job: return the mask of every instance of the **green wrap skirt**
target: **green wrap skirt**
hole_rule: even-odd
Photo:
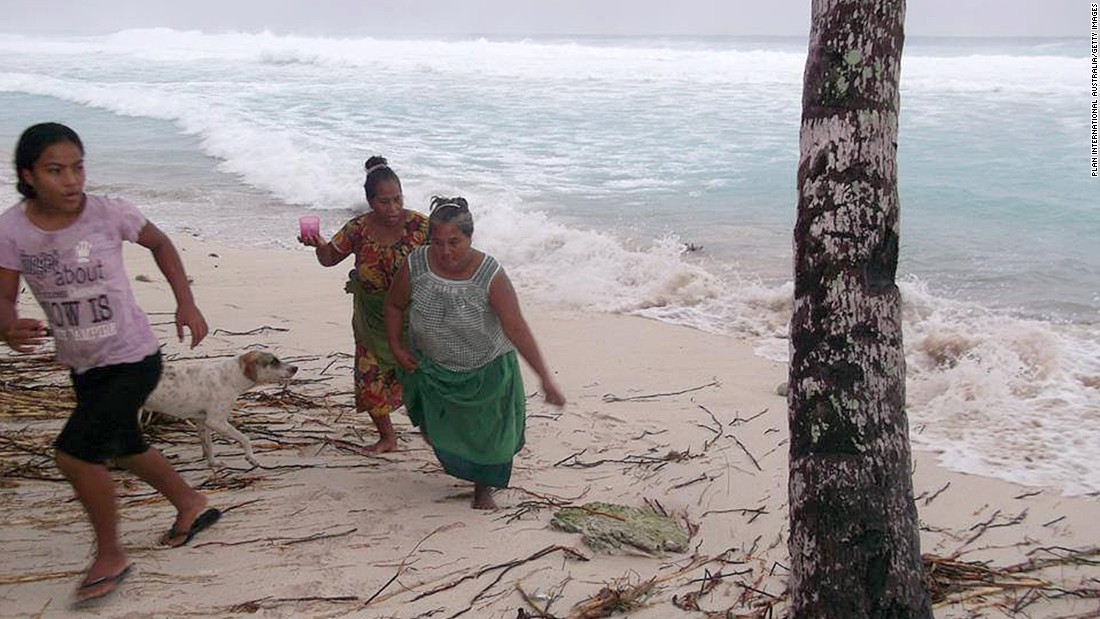
[[[478,369],[467,371],[451,371],[418,355],[418,368],[411,373],[398,369],[397,373],[402,385],[404,402],[413,424],[424,433],[445,471],[454,477],[490,486],[507,487],[510,479],[513,457],[524,445],[525,421],[525,394],[516,352],[511,350]]]

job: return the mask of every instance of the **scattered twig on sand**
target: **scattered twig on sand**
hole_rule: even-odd
[[[714,379],[710,383],[674,392],[647,394],[637,396],[621,397],[611,394],[604,394],[603,401],[609,403],[616,402],[639,401],[646,401],[658,398],[680,395],[704,389],[708,387],[721,386],[718,380]]]
[[[334,533],[321,533],[301,538],[292,539],[284,542],[284,545],[291,545],[301,543],[316,541],[324,539],[329,539],[347,536],[357,531],[358,527],[354,527],[346,531]]]
[[[928,494],[927,491],[916,497],[914,500],[919,501],[923,500],[923,505],[928,506],[945,491],[950,487],[951,483],[949,480],[945,485],[932,494]]]
[[[724,428],[722,424],[708,408],[702,405],[698,405],[698,407],[708,414],[713,422],[714,427],[702,424],[697,424],[697,425],[714,433],[714,436],[704,442],[703,451],[706,451],[712,444],[721,439],[724,433]]]
[[[410,602],[416,601],[455,587],[468,580],[476,579],[487,573],[497,570],[502,570],[494,582],[498,582],[505,573],[518,566],[556,552],[560,552],[571,558],[581,561],[589,561],[590,559],[582,553],[570,547],[558,545],[552,545],[544,548],[522,559],[517,559],[503,563],[484,567],[470,574],[465,575],[455,580],[419,594],[412,598]]]
[[[666,433],[669,431],[665,429],[654,431],[646,429],[639,436],[631,438],[634,440],[639,440],[648,436],[654,436]]]
[[[763,507],[758,508],[736,508],[716,510],[709,510],[704,512],[701,517],[704,517],[715,514],[733,513],[746,514],[751,514],[752,516],[749,521],[750,523],[758,517],[770,513]]]
[[[668,510],[666,510],[664,505],[661,505],[661,502],[656,499],[652,499],[648,497],[642,497],[642,499],[648,507],[654,511],[652,512],[661,516],[668,517]]]
[[[211,335],[218,335],[220,334],[232,336],[245,336],[261,334],[269,331],[278,332],[286,332],[290,330],[286,328],[276,327],[265,325],[248,331],[242,332],[235,332],[226,330],[219,328],[214,329]]]
[[[317,374],[324,376],[333,365],[340,361],[352,358],[352,356],[348,353],[339,352],[327,355],[333,359]]]
[[[756,414],[746,418],[737,417],[730,421],[728,425],[732,426],[736,425],[750,422],[766,414],[769,410],[767,407]]]
[[[310,596],[306,597],[279,598],[267,597],[236,604],[228,608],[229,613],[240,614],[255,614],[261,610],[273,608],[285,604],[297,604],[315,602],[321,602],[335,604],[351,604],[359,601],[358,596]]]
[[[1046,546],[1032,549],[1028,555],[1033,557],[1027,561],[1011,566],[1007,569],[1014,572],[1028,572],[1053,566],[1074,565],[1100,566],[1100,562],[1095,559],[1100,556],[1100,547],[1095,546],[1083,549],[1075,549],[1058,546]],[[1034,558],[1033,556],[1039,554],[1050,555],[1042,558]]]
[[[396,581],[407,568],[409,559],[427,540],[436,534],[464,526],[466,526],[462,523],[451,523],[436,528],[418,541],[402,559],[394,575],[380,588],[365,601],[362,606],[367,606],[382,594],[392,583]]]
[[[212,354],[192,355],[188,353],[175,352],[164,354],[164,360],[173,362],[180,361],[192,361],[203,360],[222,359],[236,357],[240,353],[231,352],[216,354]],[[174,322],[164,324],[174,325]]]
[[[524,601],[534,612],[534,615],[523,608],[518,609],[516,619],[561,619],[554,615],[550,614],[549,607],[553,602],[555,598],[548,599],[544,608],[540,608],[532,597],[517,584],[516,589]]]
[[[533,598],[538,597],[537,593],[533,596],[528,594],[517,582],[516,589],[524,601],[536,614],[527,613],[526,609],[521,608],[517,610],[517,619],[561,619],[550,613],[550,607],[563,596],[564,590],[572,579],[567,577],[555,588],[550,590],[551,593],[541,595],[545,600],[545,604],[541,609]]]
[[[235,504],[221,509],[223,515],[237,509],[250,505],[262,502],[262,499],[254,499]]]
[[[691,454],[690,450],[679,451],[671,450],[662,456],[631,455],[618,459],[601,459],[590,462],[581,461],[578,457],[588,450],[583,450],[553,464],[556,466],[562,466],[574,468],[592,468],[607,464],[625,464],[637,466],[646,466],[651,465],[662,466],[670,462],[681,462],[699,457],[699,454]]]
[[[572,459],[577,458],[587,452],[587,447],[566,457],[554,463],[552,466],[559,466]]]
[[[687,481],[676,484],[670,487],[670,489],[679,489],[701,482],[706,481],[710,481],[711,479],[706,473],[702,473],[697,477]]]
[[[675,571],[662,576],[656,576],[630,585],[632,578],[622,577],[606,585],[596,594],[576,604],[568,619],[597,619],[609,617],[618,612],[628,613],[644,606],[651,597],[656,594],[659,586],[680,578],[715,560],[710,557],[692,556],[686,565]],[[680,586],[691,585],[694,581],[689,581]]]
[[[527,419],[548,419],[553,421],[557,421],[565,414],[562,412],[554,412],[556,413],[540,414],[531,414],[527,415]]]
[[[703,612],[699,605],[699,599],[709,593],[721,583],[723,578],[734,575],[739,576],[747,575],[752,573],[752,568],[724,574],[721,570],[715,573],[705,569],[703,577],[687,581],[685,585],[699,584],[699,589],[685,593],[681,596],[673,595],[672,604],[681,610]]]
[[[507,512],[496,518],[498,520],[502,519],[509,523],[513,522],[530,513],[536,513],[542,509],[551,508],[558,509],[572,506],[577,501],[585,497],[589,491],[586,487],[578,496],[571,498],[559,497],[547,494],[538,493],[515,486],[508,488],[520,492],[534,498],[523,501],[510,508]]]
[[[83,574],[84,570],[69,570],[62,571],[0,575],[0,585],[8,585],[23,584],[43,581],[74,578]]]
[[[730,436],[742,450],[749,458],[755,467],[758,471],[762,471],[762,468],[756,458],[752,454],[745,446],[736,436],[731,434]]]
[[[257,543],[266,543],[276,545],[287,546],[295,544],[346,536],[358,530],[358,528],[352,528],[345,531],[333,533],[318,533],[303,537],[270,537],[258,538],[228,542],[212,541],[195,544],[194,548],[209,546],[238,546]]]
[[[1009,517],[1001,522],[997,522],[998,517],[1002,514],[1000,510],[995,510],[988,520],[981,522],[970,527],[970,531],[977,531],[961,545],[960,550],[956,553],[955,557],[959,556],[964,548],[978,539],[991,529],[1002,527],[1013,526],[1019,524],[1025,520],[1029,510],[1025,509],[1015,516]]]
[[[1042,524],[1043,527],[1048,527],[1066,519],[1065,515],[1059,517],[1049,521]]]

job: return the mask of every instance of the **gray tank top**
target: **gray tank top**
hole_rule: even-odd
[[[467,371],[481,367],[514,348],[503,332],[498,316],[489,304],[489,286],[501,267],[494,258],[486,254],[473,276],[466,280],[449,280],[432,273],[428,264],[428,246],[421,246],[409,254],[410,277],[409,334],[411,347],[443,367],[453,371]]]

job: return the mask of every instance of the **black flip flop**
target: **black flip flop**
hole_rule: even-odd
[[[75,596],[74,605],[79,605],[105,597],[116,590],[119,584],[129,576],[133,568],[133,564],[129,564],[125,568],[115,575],[97,578],[91,581],[82,584],[76,589]],[[87,592],[94,588],[99,587],[104,585],[111,585],[104,591],[94,595],[87,595]]]
[[[215,523],[220,519],[222,512],[215,508],[210,508],[205,511],[196,518],[188,531],[184,532],[176,531],[174,524],[162,539],[162,543],[173,548],[180,547],[186,545],[193,539],[195,535],[209,527]],[[173,539],[183,536],[183,540],[173,543]]]

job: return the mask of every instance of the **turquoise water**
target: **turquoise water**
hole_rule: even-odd
[[[631,313],[750,338],[761,356],[783,360],[786,351],[804,41],[789,39],[672,38],[480,39],[330,39],[251,34],[160,31],[126,31],[105,37],[34,39],[0,34],[0,140],[10,145],[29,123],[50,119],[71,123],[87,141],[90,188],[132,197],[160,226],[236,243],[293,247],[297,215],[317,211],[328,234],[362,205],[361,164],[370,154],[386,154],[404,181],[408,205],[424,209],[432,194],[461,194],[470,199],[478,223],[477,244],[499,256],[527,298],[586,311]],[[1080,492],[1100,492],[1100,464],[1090,463],[1089,445],[1100,444],[1100,429],[1090,430],[1100,409],[1100,258],[1096,179],[1089,177],[1088,51],[1085,40],[911,39],[903,58],[898,161],[902,214],[901,280],[905,302],[910,409],[918,445],[943,451],[945,462],[956,468]],[[14,203],[13,171],[0,169],[0,198]]]

